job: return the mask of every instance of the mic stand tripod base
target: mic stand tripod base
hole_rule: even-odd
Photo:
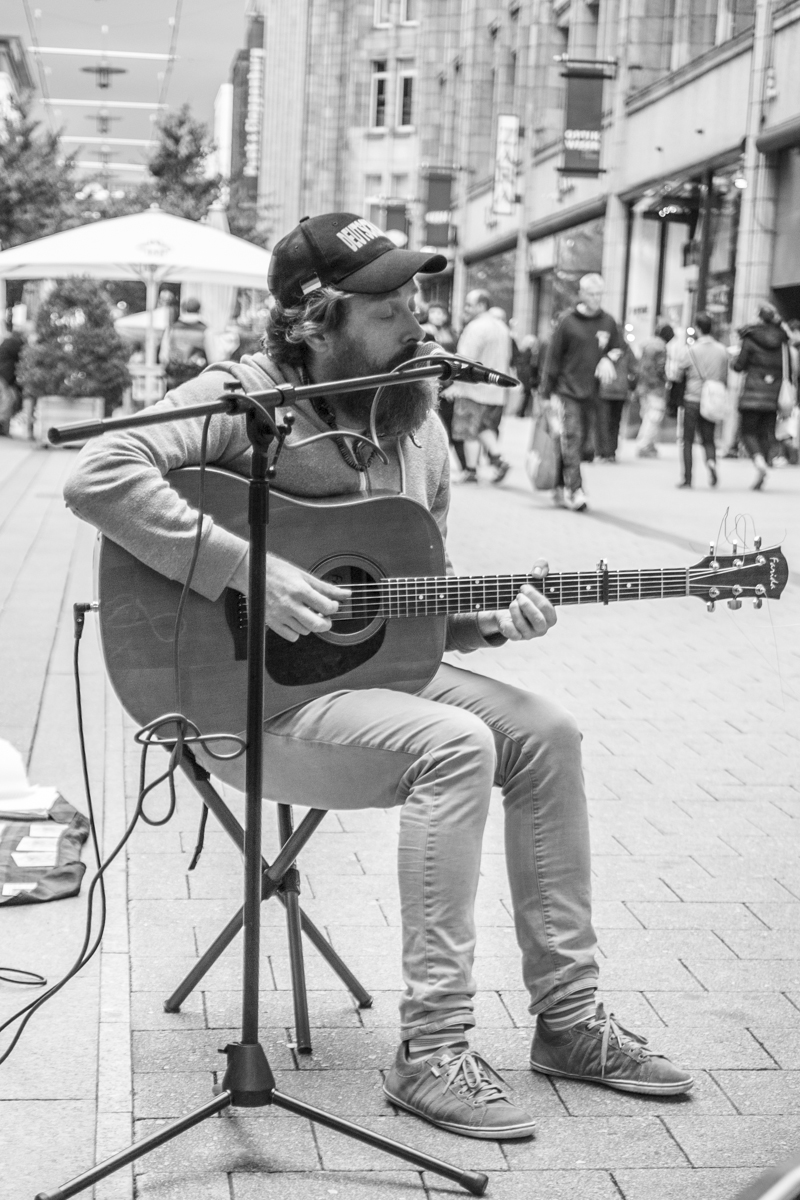
[[[272,1089],[262,1104],[273,1104],[294,1114],[320,1124],[457,1183],[472,1195],[483,1196],[488,1185],[488,1177],[483,1173],[464,1170],[409,1147],[383,1135],[357,1125],[308,1103]],[[225,1088],[205,1104],[184,1117],[107,1159],[54,1191],[38,1193],[35,1200],[67,1200],[225,1109],[234,1103],[232,1093]],[[258,1045],[237,1047],[241,1050],[260,1051],[266,1071],[271,1074],[263,1049]],[[252,1106],[254,1101],[241,1100],[242,1106]],[[236,1047],[227,1047],[225,1053]]]

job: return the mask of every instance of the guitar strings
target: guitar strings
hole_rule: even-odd
[[[359,616],[388,615],[379,611],[386,605],[389,615],[438,615],[424,612],[391,613],[394,606],[435,607],[439,602],[466,601],[465,593],[490,590],[494,595],[482,598],[489,606],[495,599],[497,604],[510,602],[523,582],[533,582],[532,576],[500,576],[448,577],[440,581],[433,577],[398,577],[349,586],[353,600],[345,613],[332,616],[333,621],[349,620]],[[614,602],[625,599],[672,598],[688,594],[685,587],[709,578],[737,572],[742,568],[727,567],[715,570],[708,568],[656,568],[649,570],[625,569],[609,573],[609,598]],[[599,601],[600,580],[596,572],[579,572],[560,579],[558,585],[541,591],[547,598],[559,604]],[[443,589],[445,596],[430,595],[433,588]],[[622,587],[637,584],[635,591],[623,592]],[[461,612],[473,611],[472,600]],[[660,578],[651,578],[656,572]]]

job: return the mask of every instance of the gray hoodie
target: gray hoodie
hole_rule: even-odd
[[[111,433],[89,442],[82,451],[64,489],[68,507],[151,568],[180,583],[186,580],[194,546],[197,513],[163,478],[174,469],[199,464],[203,417]],[[414,436],[395,439],[383,446],[389,463],[374,462],[368,471],[371,489],[402,493],[426,507],[434,517],[444,540],[449,499],[449,460],[445,431],[433,412]],[[328,428],[307,400],[291,405],[296,420],[279,460],[275,486],[288,495],[323,498],[362,492],[368,487],[363,474],[347,466],[332,438],[293,452],[292,444]],[[173,407],[213,400],[221,396],[226,381],[236,380],[248,391],[262,390],[279,383],[302,383],[292,368],[279,368],[260,353],[228,365],[233,372],[212,368],[167,394],[158,407]],[[191,588],[212,601],[217,599],[228,585],[247,552],[247,543],[205,516],[200,550]],[[209,424],[207,462],[248,477],[251,452],[243,416],[216,415]],[[448,618],[447,649],[464,652],[504,642],[497,635],[487,639],[479,631],[476,614],[459,614]]]

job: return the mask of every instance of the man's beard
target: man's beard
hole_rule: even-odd
[[[405,382],[385,388],[378,402],[376,413],[376,428],[380,437],[400,437],[412,434],[421,427],[431,411],[435,410],[437,399],[436,381],[421,380]],[[336,394],[327,398],[336,412],[340,427],[350,426],[360,431],[368,428],[375,390]],[[343,344],[336,360],[337,375],[341,378],[351,378],[387,372],[413,357],[406,353],[387,365],[379,366],[369,362],[356,341],[348,338]]]

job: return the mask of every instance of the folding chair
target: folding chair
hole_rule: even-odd
[[[342,960],[326,938],[300,907],[300,877],[295,863],[298,854],[326,815],[326,810],[311,809],[297,828],[293,829],[293,816],[290,804],[277,803],[278,823],[281,848],[273,863],[269,864],[262,858],[262,900],[276,897],[284,906],[286,913],[295,1024],[295,1039],[298,1052],[306,1054],[312,1051],[302,940],[303,932],[350,992],[360,1008],[371,1008],[372,998]],[[244,829],[210,782],[211,776],[188,747],[183,748],[180,766],[198,793],[204,806],[198,845],[192,865],[196,863],[202,844],[205,818],[210,811],[240,851],[244,850]],[[164,1003],[165,1012],[176,1012],[241,929],[244,909],[240,908],[178,986]]]

